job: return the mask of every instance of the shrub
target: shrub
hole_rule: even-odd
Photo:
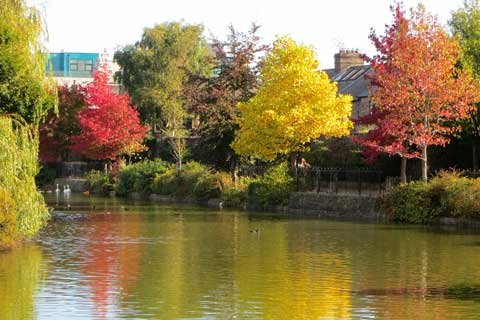
[[[90,191],[96,194],[108,195],[110,191],[114,190],[114,185],[111,177],[103,172],[96,170],[91,170],[86,176],[88,187]]]
[[[256,180],[253,178],[246,177],[241,177],[235,186],[232,181],[224,186],[222,196],[222,200],[225,207],[243,207],[247,203],[248,199],[248,186]]]
[[[383,210],[395,220],[413,223],[427,223],[437,216],[445,216],[468,217],[480,218],[480,178],[472,179],[462,176],[461,172],[455,171],[442,171],[427,183],[416,182],[400,185],[390,191],[381,199],[380,206]]]
[[[251,205],[264,207],[267,206],[286,205],[288,202],[289,195],[292,189],[293,179],[290,175],[288,170],[288,166],[285,162],[279,165],[268,169],[263,176],[249,184],[248,189],[248,200]]]
[[[177,186],[176,187],[177,182],[175,168],[170,168],[165,172],[161,174],[157,174],[154,179],[152,185],[152,192],[156,194],[167,195],[172,195],[175,193]]]
[[[208,174],[209,171],[207,167],[204,166],[197,162],[192,161],[183,166],[181,170],[177,170],[176,175],[176,185],[175,196],[181,198],[191,197],[194,196],[194,188],[197,182],[201,176]]]
[[[432,205],[431,197],[430,197],[428,185],[422,182],[411,182],[411,183],[399,185],[384,196],[380,203],[381,208],[394,220],[403,222],[416,223],[427,223],[438,213]]]
[[[162,174],[157,174],[152,185],[152,192],[155,193],[165,195],[171,195],[180,198],[188,198],[190,197],[201,201],[220,197],[223,190],[225,175],[218,173],[211,173],[207,167],[195,162],[189,162],[180,169],[175,169],[171,168]]]
[[[118,182],[116,186],[116,192],[120,195],[125,195],[131,192],[151,193],[153,180],[156,176],[165,172],[169,169],[169,165],[160,159],[156,159],[154,160],[147,160],[126,166],[118,172]]]
[[[198,177],[197,181],[194,186],[193,191],[193,195],[195,199],[200,201],[209,199],[220,198],[223,190],[223,186],[221,176],[220,174],[215,174],[207,172]]]

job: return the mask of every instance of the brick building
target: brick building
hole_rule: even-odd
[[[355,50],[341,50],[334,55],[335,68],[323,70],[329,75],[331,80],[337,82],[339,93],[351,95],[353,97],[352,114],[352,119],[357,119],[362,116],[369,114],[371,110],[371,105],[369,97],[369,82],[365,76],[371,72],[372,72],[370,66],[365,64],[361,54]]]

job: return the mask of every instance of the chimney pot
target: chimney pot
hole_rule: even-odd
[[[335,69],[335,73],[338,74],[342,72],[348,68],[349,67],[355,65],[362,65],[364,64],[364,60],[358,49],[350,49],[346,50],[342,49],[339,52],[334,55]]]

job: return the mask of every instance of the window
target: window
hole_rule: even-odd
[[[70,61],[70,71],[74,71],[83,72],[85,71],[90,72],[93,70],[93,61],[91,60],[83,60],[73,59],[71,60]]]
[[[78,60],[70,60],[70,70],[73,71],[78,71]]]

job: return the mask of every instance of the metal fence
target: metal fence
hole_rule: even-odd
[[[320,167],[310,167],[308,168],[299,168],[296,180],[297,190],[307,192],[347,193],[368,194],[381,194],[386,188],[386,181],[382,171],[377,170],[363,169],[330,168]]]
[[[386,177],[382,171],[378,170],[353,168],[355,169],[345,168],[319,167],[310,166],[308,167],[302,167],[298,166],[295,184],[297,191],[307,192],[340,193],[353,193],[363,195],[377,195],[382,193],[390,187],[398,183],[398,178]],[[247,176],[252,177],[261,176],[268,168],[268,166],[248,166],[240,168],[240,176]]]

